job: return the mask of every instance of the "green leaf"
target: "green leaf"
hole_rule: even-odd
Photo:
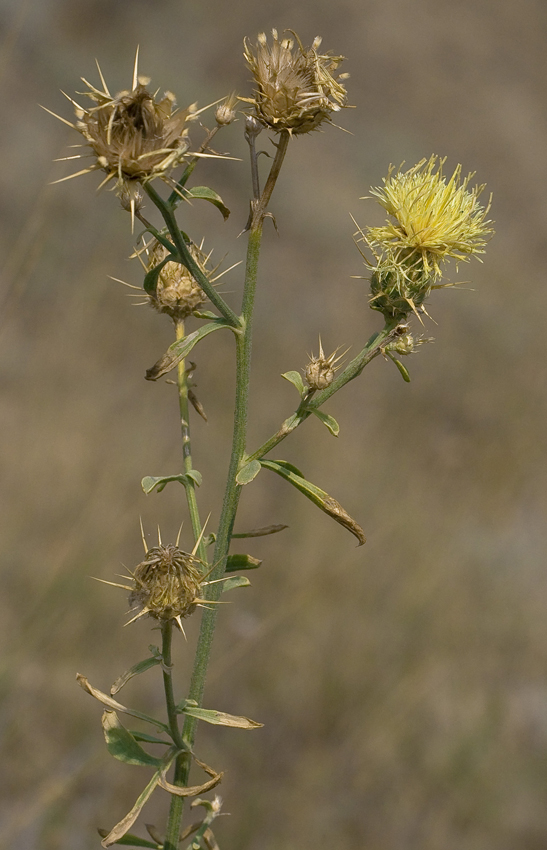
[[[141,482],[141,486],[145,494],[150,494],[156,487],[158,493],[162,491],[168,483],[175,481],[180,483],[186,487],[191,481],[200,487],[202,481],[202,476],[200,472],[196,470],[189,470],[187,473],[169,476],[161,476],[157,477],[151,476],[145,476]]]
[[[140,741],[148,743],[168,745],[171,743],[152,735],[136,730],[129,730],[131,735],[134,737],[136,741]]]
[[[141,747],[129,731],[121,724],[115,711],[105,709],[102,719],[103,730],[108,750],[113,757],[128,764],[158,767],[162,764],[161,760],[150,755]]]
[[[290,463],[286,461],[280,460],[271,462],[276,464],[288,473],[290,473],[304,479],[304,474],[297,467]],[[260,460],[262,466],[267,462],[261,461]]]
[[[111,696],[113,696],[120,691],[129,680],[135,676],[161,663],[161,658],[154,657],[150,657],[137,663],[119,677],[113,684],[110,690]]]
[[[191,314],[196,318],[203,319],[215,320],[219,318],[216,314],[211,311],[205,310],[203,311],[195,311]]]
[[[234,728],[251,729],[259,728],[264,725],[243,716],[236,716],[213,710],[204,709],[193,705],[188,701],[184,701],[181,705],[177,707],[177,711],[205,722],[215,725],[229,726]]]
[[[331,416],[317,409],[312,409],[316,417],[326,426],[333,436],[337,437],[339,435],[340,427],[336,420]]]
[[[241,576],[235,576],[224,580],[223,584],[222,593],[241,587],[247,587],[251,584],[248,578]]]
[[[192,469],[186,472],[186,476],[190,479],[199,487],[202,483],[202,476],[200,472],[196,470]]]
[[[282,524],[275,525],[271,525],[247,531],[248,532],[233,533],[231,538],[248,538],[259,537],[277,533],[289,527],[289,526]]]
[[[409,373],[405,366],[388,351],[385,352],[388,356],[396,366],[401,374],[406,383],[411,381]]]
[[[115,842],[116,844],[120,845],[136,847],[140,847],[153,848],[153,850],[162,850],[162,844],[154,843],[150,841],[128,833],[127,833]],[[107,837],[108,831],[103,829],[98,829],[99,835],[103,838]]]
[[[261,464],[259,460],[252,460],[241,467],[236,476],[236,482],[242,486],[251,482],[261,470]]]
[[[260,460],[262,466],[275,472],[294,486],[322,510],[347,529],[358,539],[360,546],[366,542],[366,538],[362,529],[334,498],[330,497],[326,492],[306,480],[298,470],[290,464],[284,461],[278,461]]]
[[[153,295],[156,291],[159,276],[166,263],[171,262],[179,262],[176,256],[170,254],[156,266],[147,273],[143,282],[143,288],[149,295]]]
[[[193,332],[179,340],[177,340],[169,347],[167,351],[151,368],[147,370],[145,377],[148,380],[154,381],[171,370],[182,360],[186,357],[197,343],[211,333],[222,328],[231,328],[231,325],[225,319],[218,318]]]
[[[228,556],[226,566],[226,572],[235,572],[242,570],[256,569],[261,565],[262,561],[247,554],[239,554],[235,553]]]
[[[225,221],[230,216],[230,210],[226,207],[221,198],[216,192],[208,187],[202,186],[198,186],[188,190],[185,194],[188,199],[202,199],[211,203],[219,209]]]
[[[307,389],[304,384],[301,374],[297,371],[289,371],[281,375],[282,377],[294,385],[298,391],[302,398],[307,393]]]

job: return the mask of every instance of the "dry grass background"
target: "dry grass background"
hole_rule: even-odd
[[[355,275],[364,271],[351,240],[350,210],[362,224],[379,217],[372,204],[357,200],[395,164],[439,152],[489,184],[497,232],[484,263],[462,268],[475,291],[446,291],[432,301],[434,343],[413,359],[411,385],[380,359],[327,406],[343,427],[338,442],[311,421],[278,451],[341,500],[365,528],[370,541],[358,550],[349,535],[264,471],[244,496],[240,526],[289,521],[290,530],[248,548],[265,561],[249,589],[222,612],[205,704],[264,721],[262,732],[202,729],[197,745],[202,757],[227,773],[222,788],[228,813],[219,830],[221,847],[245,850],[355,850],[539,850],[547,845],[547,576],[545,568],[545,300],[547,137],[545,103],[547,8],[542,0],[356,0],[227,4],[217,0],[79,0],[5,0],[0,7],[2,88],[0,421],[2,552],[0,597],[2,778],[0,847],[48,850],[98,847],[95,825],[110,826],[130,807],[146,776],[106,757],[97,707],[74,683],[76,669],[104,689],[155,640],[147,622],[123,630],[125,599],[88,576],[108,577],[140,560],[139,514],[150,533],[159,521],[165,536],[174,536],[183,513],[181,492],[173,485],[158,497],[141,495],[140,478],[179,469],[176,406],[171,387],[144,383],[143,374],[170,341],[168,322],[142,307],[134,308],[108,274],[138,283],[138,269],[125,260],[132,247],[126,219],[108,192],[95,196],[96,176],[51,187],[67,166],[50,164],[74,139],[36,104],[69,114],[59,90],[74,91],[81,74],[95,80],[95,56],[114,90],[128,86],[135,45],[141,44],[141,68],[157,85],[177,92],[180,103],[209,102],[248,83],[241,56],[241,39],[273,26],[295,28],[306,42],[323,33],[325,47],[347,55],[352,109],[341,116],[352,136],[333,130],[294,142],[273,205],[281,233],[267,233],[257,315],[251,446],[264,439],[292,409],[295,391],[277,376],[301,365],[321,333],[326,347],[361,344],[379,324]],[[231,385],[230,341],[215,334],[198,350],[198,392],[211,422],[195,426],[195,464],[204,474],[202,508],[218,516],[218,487],[226,468]],[[218,189],[234,211],[226,226],[215,211],[194,207],[191,233],[205,232],[217,258],[242,259],[244,243],[233,241],[245,221],[249,181],[246,162],[205,166],[198,179]],[[152,711],[157,701],[145,678],[128,687],[127,698]],[[244,153],[240,122],[225,133],[223,145],[236,155]],[[197,624],[190,624],[189,645],[178,648],[181,677],[189,667]],[[147,814],[161,824],[166,800],[158,798]],[[227,278],[236,305],[241,279],[236,271]]]

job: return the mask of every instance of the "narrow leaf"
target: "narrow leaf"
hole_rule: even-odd
[[[174,342],[167,351],[146,373],[145,379],[154,381],[174,368],[179,362],[185,358],[199,341],[214,331],[224,328],[230,328],[231,326],[225,319],[215,319],[214,321],[203,326],[181,339]]]
[[[219,209],[225,221],[230,216],[230,210],[226,207],[221,198],[216,192],[208,187],[202,186],[198,186],[186,191],[188,199],[202,199],[211,203]]]
[[[282,377],[294,385],[298,391],[301,397],[304,397],[307,391],[302,378],[301,374],[297,371],[288,371],[290,372],[283,373]]]
[[[409,373],[405,366],[388,351],[387,350],[387,354],[392,361],[396,366],[401,374],[403,378],[406,382],[410,382],[411,380]]]
[[[105,836],[101,843],[104,849],[118,842],[126,834],[138,817],[144,806],[161,780],[161,774],[168,769],[175,756],[176,750],[171,750],[162,761],[162,768],[157,770],[148,784],[138,798],[135,804],[128,814]]]
[[[205,709],[195,706],[187,704],[178,709],[180,712],[211,724],[231,727],[235,728],[250,729],[260,728],[264,725],[243,716],[235,716],[218,711]]]
[[[257,460],[252,460],[244,465],[238,472],[236,476],[236,482],[242,486],[251,482],[261,470],[261,462]]]
[[[110,690],[111,696],[113,696],[120,691],[127,682],[132,678],[161,663],[161,659],[156,657],[150,657],[137,663],[119,677],[113,684]]]
[[[325,492],[305,479],[301,474],[297,474],[291,464],[284,461],[277,461],[261,460],[261,465],[277,473],[294,486],[322,510],[350,531],[359,540],[359,546],[367,542],[363,530],[343,508],[339,503]]]
[[[178,262],[176,256],[170,254],[156,266],[147,273],[143,282],[143,289],[150,295],[154,295],[157,288],[158,278],[162,270],[167,262]]]
[[[340,427],[337,421],[331,416],[317,409],[312,409],[317,418],[326,426],[333,436],[337,437],[339,435]]]
[[[306,478],[301,470],[289,462],[282,460],[278,460],[273,462],[288,473],[293,474],[301,478]],[[261,461],[261,465],[265,465],[266,462]]]
[[[164,723],[154,718],[143,713],[126,707],[98,689],[94,688],[82,674],[77,674],[76,679],[79,685],[90,695],[109,708],[129,715],[145,721],[155,726],[170,735],[169,727]]]
[[[226,572],[235,572],[242,570],[256,569],[261,565],[262,561],[247,554],[239,554],[235,553],[228,556],[226,566]]]
[[[224,774],[221,772],[205,783],[198,786],[177,786],[170,783],[166,780],[164,775],[160,778],[159,785],[171,794],[177,796],[183,797],[196,796],[203,793],[206,793],[220,783]]]
[[[277,533],[289,527],[289,526],[281,524],[276,525],[271,525],[251,530],[246,532],[234,533],[232,534],[232,538],[248,538],[259,537]]]
[[[127,833],[121,838],[114,842],[119,845],[138,847],[154,848],[152,850],[162,850],[162,844],[158,843],[154,843],[150,841],[128,833]],[[103,829],[98,829],[99,834],[102,838],[107,837],[108,831]]]
[[[202,319],[211,319],[215,320],[219,318],[217,314],[216,314],[211,311],[206,310],[202,311],[195,310],[192,315],[197,318]]]
[[[108,750],[111,755],[117,759],[128,764],[158,767],[162,764],[161,760],[150,755],[143,749],[131,734],[120,722],[115,711],[107,710],[103,712],[102,722],[103,730]]]
[[[250,586],[250,582],[248,578],[241,576],[231,577],[224,581],[222,591],[223,593],[240,587],[245,587]]]
[[[131,735],[138,741],[149,743],[158,744],[168,745],[171,743],[152,735],[136,730],[129,730]]]

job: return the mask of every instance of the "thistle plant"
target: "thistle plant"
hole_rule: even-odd
[[[259,566],[257,558],[231,552],[232,539],[274,534],[286,527],[272,524],[233,535],[241,491],[265,469],[281,477],[364,544],[364,530],[330,494],[309,480],[292,464],[268,455],[311,416],[317,417],[335,437],[340,426],[322,407],[336,392],[354,380],[379,355],[395,364],[406,381],[411,379],[400,358],[415,352],[426,340],[411,333],[411,321],[423,322],[431,291],[452,284],[443,282],[448,260],[463,261],[482,253],[492,231],[488,217],[489,205],[480,205],[481,186],[471,187],[472,174],[462,178],[460,165],[448,180],[443,173],[444,160],[432,156],[406,171],[390,169],[382,187],[370,191],[389,216],[382,227],[358,227],[355,239],[369,272],[369,307],[383,314],[384,323],[346,364],[339,348],[326,357],[320,339],[318,354],[282,376],[298,391],[295,409],[260,447],[247,446],[247,429],[253,313],[263,229],[291,139],[333,123],[332,116],[347,106],[346,74],[336,74],[344,57],[320,52],[319,37],[306,49],[296,34],[281,40],[274,30],[270,44],[263,33],[253,45],[246,41],[243,54],[254,79],[254,91],[246,97],[229,94],[214,104],[213,125],[197,142],[193,137],[196,117],[204,112],[194,104],[179,111],[173,94],[154,95],[135,65],[131,89],[112,95],[99,69],[101,89],[85,81],[85,106],[69,97],[75,111],[75,122],[62,119],[81,135],[90,164],[68,177],[98,171],[104,175],[101,186],[111,183],[123,210],[130,212],[132,228],[141,224],[134,255],[143,265],[142,299],[173,323],[174,340],[167,351],[145,373],[151,382],[175,370],[178,410],[182,427],[182,465],[169,476],[142,478],[145,493],[160,492],[170,484],[182,485],[191,542],[162,543],[149,548],[142,536],[146,556],[122,581],[104,582],[127,592],[131,628],[153,627],[161,633],[161,646],[150,646],[150,655],[120,676],[107,694],[78,674],[78,683],[104,707],[102,722],[108,752],[126,764],[144,766],[153,773],[130,812],[109,830],[100,830],[104,848],[117,843],[167,850],[211,850],[218,847],[212,826],[221,810],[220,797],[203,798],[222,781],[222,773],[198,759],[195,730],[199,721],[251,730],[261,726],[258,722],[203,705],[206,676],[221,594],[250,584],[244,573]],[[250,161],[250,213],[245,228],[247,249],[241,309],[234,308],[214,286],[219,274],[205,250],[202,234],[192,234],[190,201],[203,200],[214,205],[225,218],[230,212],[214,189],[191,182],[195,169],[209,157],[229,158],[214,152],[213,139],[237,118],[241,123]],[[192,390],[190,354],[214,331],[227,332],[233,340],[236,382],[232,442],[221,512],[206,523],[196,495],[202,479],[194,464],[191,446],[191,409],[205,416]],[[130,679],[156,666],[165,702],[164,718],[151,717],[118,701],[117,695]],[[192,615],[202,617],[191,682],[180,682],[172,665],[172,641],[184,635],[184,620]],[[131,831],[155,789],[164,789],[170,798],[165,825],[148,826],[148,838]],[[258,138],[266,130],[276,151],[263,181],[259,161]],[[183,820],[185,797],[204,810],[201,817],[186,826]],[[132,731],[121,723],[120,715],[140,720],[148,731]],[[190,769],[194,763],[206,776],[190,786]],[[149,220],[148,206],[162,222],[158,227]]]

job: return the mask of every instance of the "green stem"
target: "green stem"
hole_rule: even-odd
[[[254,206],[249,237],[241,318],[235,317],[234,326],[242,329],[236,336],[236,390],[232,449],[222,510],[220,517],[214,556],[215,569],[211,575],[211,582],[223,577],[239,500],[240,488],[236,481],[236,475],[245,456],[252,341],[252,321],[263,225],[267,207],[287,149],[289,134],[284,132],[280,139],[276,155],[262,197]],[[207,598],[213,605],[204,609],[188,698],[201,705],[216,622],[216,604],[222,591],[222,581],[207,585]],[[183,810],[183,797],[172,796],[164,850],[177,850]],[[145,188],[162,213],[178,251],[183,255],[181,243],[182,239],[174,218],[158,195],[161,207],[151,193],[148,183]],[[174,784],[187,785],[191,764],[190,755],[183,753],[176,758]],[[197,720],[186,715],[182,733],[183,746],[188,751],[192,751]],[[187,387],[182,393],[179,369],[179,400],[184,397],[181,407],[181,419],[187,420]],[[166,697],[169,706],[169,696],[166,688]],[[183,425],[183,446],[185,438]]]
[[[169,727],[175,746],[182,750],[186,749],[179,728],[174,695],[172,677],[172,662],[171,651],[173,623],[172,619],[161,622],[162,643],[163,675],[164,689]],[[180,830],[184,803],[184,798],[173,795],[171,800],[164,850],[178,850]],[[186,753],[180,753],[177,757],[175,763],[174,784],[182,784],[181,779],[186,773],[186,765],[190,763],[190,755]]]
[[[240,320],[219,294],[192,257],[176,221],[173,207],[158,194],[150,183],[142,183],[144,190],[161,213],[182,263],[190,272],[196,281],[203,290],[211,302],[228,322],[234,327],[240,327]]]
[[[253,453],[248,456],[247,461],[259,459],[263,457],[283,440],[312,414],[313,410],[318,408],[330,397],[350,381],[357,377],[370,362],[381,353],[383,347],[391,341],[396,335],[397,321],[386,322],[383,329],[378,333],[373,334],[362,351],[354,358],[329,387],[313,395],[313,397],[308,396],[302,400],[295,413],[284,422],[279,430]]]
[[[181,428],[183,463],[184,472],[187,473],[193,469],[191,453],[191,446],[189,416],[188,381],[184,359],[178,364],[177,379]],[[197,502],[194,481],[190,478],[185,485],[186,495],[189,513],[195,542],[200,538],[202,529]],[[176,340],[183,339],[185,333],[184,322],[180,319],[176,324]],[[198,546],[197,555],[201,560],[206,561],[206,551],[204,542],[202,538]]]
[[[285,156],[290,136],[284,132],[280,136],[276,155],[261,198],[254,208],[248,244],[242,311],[243,332],[236,336],[236,392],[232,449],[223,505],[220,518],[214,555],[215,568],[211,577],[212,581],[223,578],[241,489],[235,478],[245,455],[252,340],[252,320],[263,226],[269,202]],[[216,624],[217,606],[213,604],[203,615],[190,688],[189,697],[201,705],[209,660]],[[195,718],[186,717],[183,729],[183,738],[189,749],[193,746],[196,724]],[[217,602],[222,591],[222,582],[217,582],[208,586],[207,598],[213,603]]]

